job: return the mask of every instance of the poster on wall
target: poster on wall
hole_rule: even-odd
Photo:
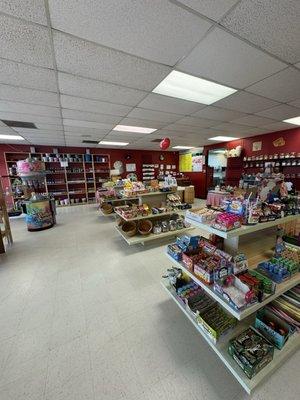
[[[179,157],[179,171],[182,172],[192,172],[192,154],[190,153],[186,153],[188,154],[180,154]]]
[[[192,171],[195,172],[201,172],[203,171],[204,157],[203,155],[195,154],[193,154],[192,157]]]
[[[127,163],[126,166],[126,172],[135,172],[136,170],[136,164],[134,163]]]
[[[260,151],[262,148],[262,142],[260,141],[256,142],[253,142],[252,145],[252,151]]]

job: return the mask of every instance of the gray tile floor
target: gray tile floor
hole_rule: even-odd
[[[12,221],[12,229],[15,242],[12,249],[0,258],[0,400],[7,400],[171,400],[241,400],[249,398],[239,385],[201,338],[159,285],[161,274],[170,264],[163,254],[164,246],[130,247],[117,235],[110,218],[99,217],[94,206],[78,206],[59,210],[58,225],[48,231],[28,233],[22,219]],[[295,400],[299,393],[299,359],[298,352],[251,397],[256,400],[272,400],[276,398]]]

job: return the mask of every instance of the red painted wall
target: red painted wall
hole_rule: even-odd
[[[295,128],[289,130],[274,132],[268,134],[255,136],[234,141],[209,145],[204,147],[204,154],[207,155],[209,150],[220,148],[224,148],[230,149],[234,148],[238,145],[242,146],[243,150],[241,158],[236,158],[228,159],[227,172],[226,179],[228,184],[236,185],[243,171],[243,164],[242,159],[244,157],[275,154],[295,152],[300,153],[300,128]],[[262,149],[259,151],[252,151],[253,142],[258,142],[262,141]],[[275,147],[273,143],[275,139],[283,138],[286,143],[280,147]],[[300,186],[299,178],[296,184],[298,190]],[[299,167],[297,167],[298,174],[300,172]]]
[[[178,152],[170,152],[138,150],[115,149],[99,148],[91,148],[90,151],[93,154],[108,154],[110,157],[111,169],[115,161],[120,160],[125,164],[128,163],[136,163],[138,177],[142,178],[142,164],[175,164],[178,170],[179,157]],[[0,144],[0,175],[7,175],[4,154],[6,152],[23,152],[29,153],[31,147],[27,145],[20,145]],[[77,153],[81,154],[85,153],[86,149],[81,147],[58,147],[59,153]],[[53,152],[53,148],[58,146],[34,146],[37,153],[49,153]],[[162,153],[164,155],[164,159],[162,162],[159,158]],[[127,161],[125,157],[129,155],[132,157]]]

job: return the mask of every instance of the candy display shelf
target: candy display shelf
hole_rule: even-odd
[[[129,245],[133,245],[140,244],[144,245],[145,242],[149,242],[155,240],[163,239],[164,238],[175,237],[182,234],[192,230],[195,228],[191,227],[188,227],[173,231],[164,232],[164,233],[157,234],[149,233],[151,234],[145,236],[141,235],[136,235],[132,237],[128,237],[118,226],[114,226],[118,232],[123,238],[127,243]]]
[[[173,259],[170,255],[166,254],[167,256],[175,266],[183,270],[186,274],[190,276],[193,281],[194,281],[205,290],[207,294],[215,300],[225,309],[232,315],[239,320],[242,320],[248,317],[267,304],[279,296],[295,286],[300,283],[300,272],[296,273],[293,277],[286,281],[280,284],[277,284],[275,293],[269,296],[261,302],[255,303],[252,305],[241,311],[238,311],[232,308],[226,300],[213,290],[212,285],[208,285],[203,282],[199,279],[191,272],[185,268],[184,264]]]
[[[298,218],[300,218],[300,215],[291,215],[271,221],[255,224],[257,225],[247,225],[240,228],[231,230],[227,232],[222,231],[214,228],[207,224],[197,222],[189,218],[186,218],[187,221],[197,228],[208,233],[217,235],[218,236],[224,238],[224,248],[227,252],[232,253],[237,252],[239,243],[239,237],[245,235],[273,227],[293,221]]]
[[[139,216],[131,218],[126,218],[121,214],[117,211],[115,211],[115,215],[116,214],[121,218],[126,221],[133,221],[145,219],[159,218],[160,217],[167,216],[171,215],[176,214],[179,212],[177,211],[172,211],[155,214],[151,214],[143,216]]]
[[[54,161],[55,158],[61,157],[66,158],[65,154],[60,155],[52,154],[50,156],[51,161],[45,161],[47,181],[50,182],[45,184],[45,192],[53,192],[54,185],[66,185],[66,191],[62,192],[55,192],[51,194],[59,201],[67,199],[70,204],[70,195],[73,199],[74,194],[79,195],[79,199],[91,197],[91,190],[96,191],[98,186],[102,186],[102,182],[109,178],[110,160],[109,155],[103,154],[95,154],[91,155],[91,161],[84,161],[85,154],[72,154],[73,159],[76,158],[80,158],[80,160],[72,161],[68,161],[68,167],[61,167],[59,161]],[[4,185],[9,187],[9,188],[13,194],[12,185],[14,180],[19,176],[10,174],[10,169],[15,165],[18,160],[23,160],[31,156],[40,160],[47,158],[45,153],[39,153],[31,154],[27,152],[5,152],[5,159],[8,176],[2,179],[6,179]],[[64,177],[65,183],[58,183],[54,180],[60,175]],[[79,185],[82,184],[82,190],[74,192],[72,185]],[[102,174],[102,181],[98,183],[98,179],[95,175],[99,173]],[[12,195],[13,204],[14,202],[20,199],[20,196]],[[98,173],[97,169],[101,163],[103,170]],[[97,161],[101,156],[105,162],[101,162]],[[87,204],[91,202],[82,202],[74,204]],[[75,169],[82,169],[79,171],[72,171]],[[80,180],[75,180],[76,175]],[[88,175],[89,180],[86,179]]]
[[[190,321],[206,342],[216,354],[245,390],[249,394],[270,375],[278,368],[281,366],[286,359],[296,352],[300,344],[300,334],[294,333],[288,340],[282,350],[275,349],[274,353],[273,360],[267,365],[250,380],[236,362],[230,356],[227,349],[230,337],[234,337],[245,328],[249,325],[249,321],[246,326],[246,321],[238,323],[236,327],[219,341],[215,344],[195,320],[187,311],[183,305],[179,302],[165,282],[162,282],[162,285],[172,299]]]

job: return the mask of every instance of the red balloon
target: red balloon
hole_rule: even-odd
[[[160,143],[160,148],[163,150],[167,150],[169,147],[171,143],[169,138],[164,138]]]

